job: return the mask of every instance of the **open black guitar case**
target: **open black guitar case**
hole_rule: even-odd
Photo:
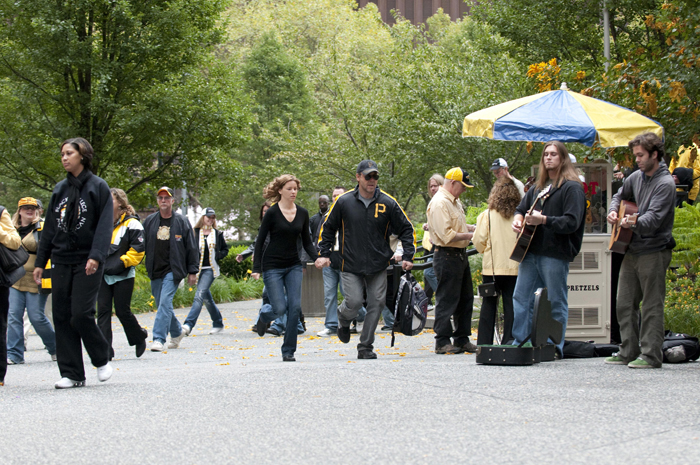
[[[487,365],[508,365],[515,366],[532,365],[536,363],[551,361],[555,360],[555,345],[548,343],[549,338],[557,344],[561,341],[562,333],[562,324],[551,317],[551,304],[547,298],[547,288],[539,288],[535,294],[532,330],[530,337],[518,345],[479,345],[476,355],[476,363]],[[528,341],[532,343],[525,346]]]

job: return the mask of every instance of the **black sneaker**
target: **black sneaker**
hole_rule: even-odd
[[[348,327],[338,326],[337,333],[337,335],[340,341],[344,343],[348,343],[350,340],[350,330]]]
[[[266,331],[267,327],[265,324],[260,324],[260,322],[257,323],[256,330],[257,334],[261,337],[263,337]]]
[[[294,356],[293,355],[287,356],[289,355],[283,355],[283,362],[294,362],[296,361]]]
[[[266,330],[266,333],[269,334],[276,336],[280,336],[280,332],[277,330],[273,328],[270,328]]]
[[[377,359],[377,355],[372,350],[368,349],[366,349],[358,351],[358,359]]]

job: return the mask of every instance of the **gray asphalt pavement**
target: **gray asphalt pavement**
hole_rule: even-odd
[[[260,300],[222,305],[226,328],[223,333],[208,335],[211,323],[205,310],[191,336],[184,339],[179,349],[158,353],[147,352],[137,360],[117,320],[113,318],[116,355],[112,380],[100,384],[86,356],[88,379],[85,389],[54,390],[59,373],[37,336],[31,336],[25,365],[9,366],[5,387],[0,389],[1,464],[49,463],[171,464],[346,463],[531,464],[594,463],[599,464],[650,463],[696,464],[700,462],[700,364],[666,365],[660,370],[633,370],[623,366],[605,366],[601,359],[565,360],[528,367],[492,367],[476,365],[474,354],[434,355],[432,332],[415,337],[398,336],[395,348],[389,348],[390,335],[379,334],[375,345],[379,360],[356,360],[357,335],[345,346],[335,338],[315,338],[323,326],[322,319],[310,319],[307,332],[299,338],[296,363],[281,362],[281,337],[259,337],[250,330]],[[138,316],[151,333],[154,313]],[[176,312],[182,322],[187,309]]]

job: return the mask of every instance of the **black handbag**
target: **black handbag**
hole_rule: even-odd
[[[495,281],[495,275],[493,275],[494,282],[484,283],[478,285],[478,292],[479,296],[483,298],[488,297],[497,297],[499,294]],[[488,221],[489,243],[492,260],[492,268],[496,269],[495,268],[495,264],[493,260],[493,249],[491,244],[490,217],[490,210],[488,213]]]
[[[23,266],[29,259],[29,253],[20,243],[20,247],[16,250],[12,250],[0,243],[0,269],[7,274],[8,274]],[[0,216],[4,212],[5,208],[0,206]]]

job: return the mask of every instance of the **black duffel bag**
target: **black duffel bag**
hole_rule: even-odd
[[[667,330],[665,333],[664,341],[662,345],[663,359],[663,363],[682,363],[697,360],[700,356],[700,344],[697,337],[681,333],[677,333]]]
[[[29,254],[25,248],[20,244],[20,247],[16,250],[12,250],[0,243],[0,269],[7,275],[18,269],[19,267],[23,267],[25,263],[29,260]],[[0,216],[4,212],[5,208],[0,205]]]

